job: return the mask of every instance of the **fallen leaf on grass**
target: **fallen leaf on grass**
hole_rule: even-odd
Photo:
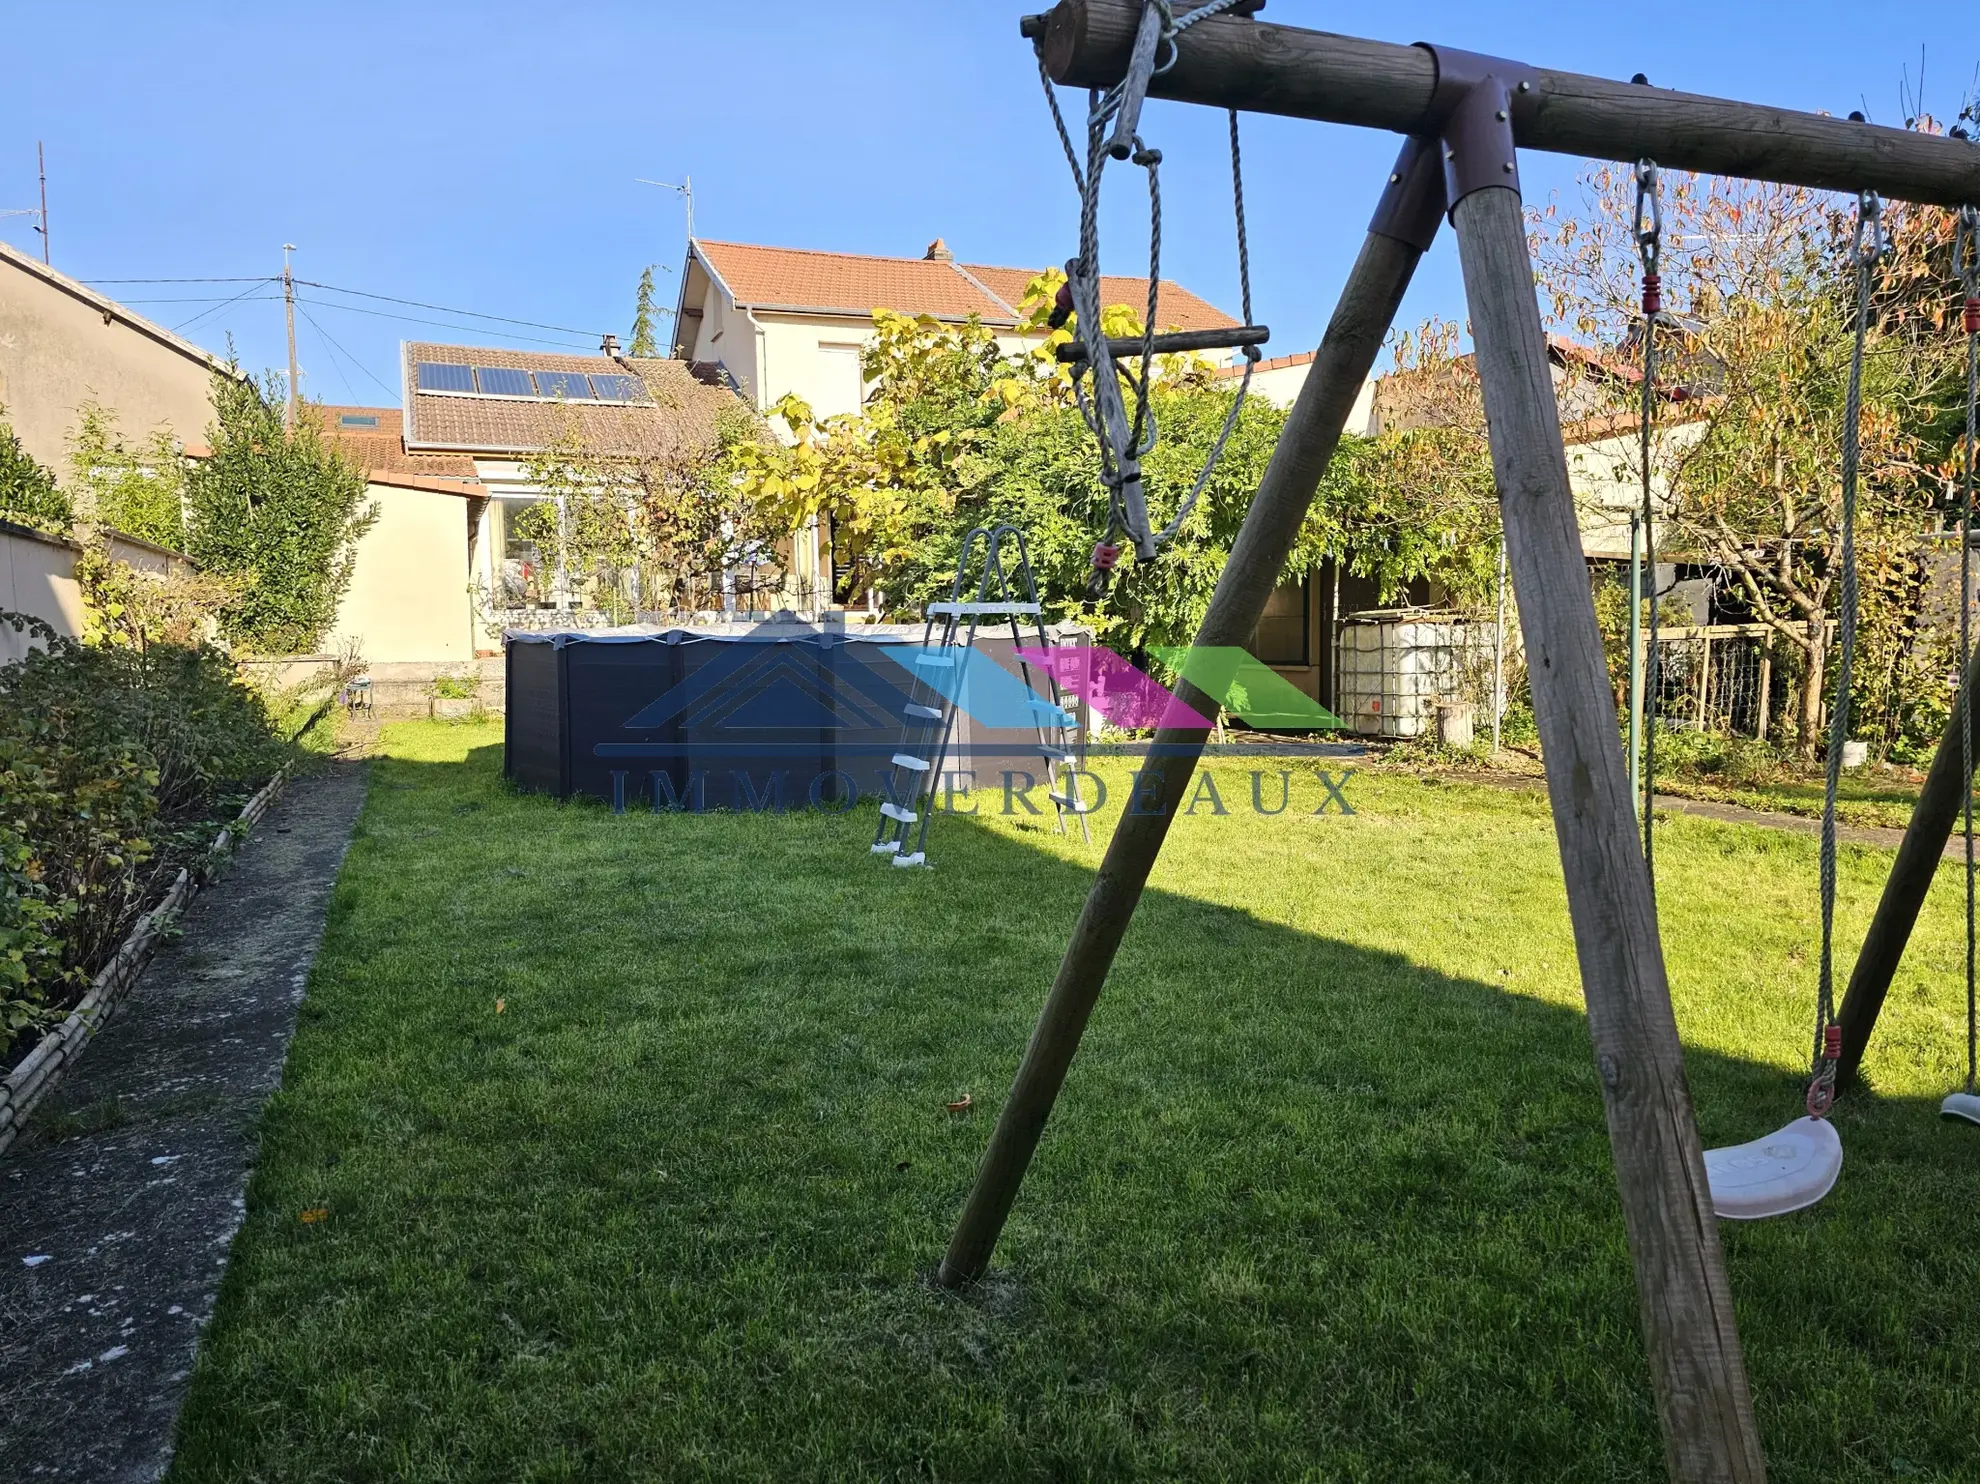
[[[498,998],[495,1002],[495,1013],[500,1014],[505,1013],[505,1000]]]
[[[965,1093],[960,1100],[947,1103],[947,1110],[953,1113],[968,1109],[972,1103],[971,1095]]]
[[[326,1219],[329,1213],[327,1207],[307,1208],[299,1213],[299,1220],[306,1224],[312,1224],[320,1222]]]

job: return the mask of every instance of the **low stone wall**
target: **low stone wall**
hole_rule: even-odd
[[[0,1083],[0,1154],[15,1142],[34,1107],[54,1088],[141,974],[162,931],[183,908],[213,869],[227,855],[237,835],[245,832],[269,807],[287,779],[285,767],[245,805],[233,824],[218,835],[198,876],[182,868],[163,900],[139,919],[109,964],[100,971],[82,1001]]]

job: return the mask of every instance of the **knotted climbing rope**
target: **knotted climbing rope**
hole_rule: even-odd
[[[1159,335],[1163,217],[1160,177],[1161,151],[1147,146],[1137,129],[1150,82],[1174,66],[1183,34],[1197,23],[1240,6],[1244,0],[1211,0],[1177,16],[1170,0],[1147,0],[1126,77],[1112,89],[1090,91],[1083,162],[1064,117],[1039,44],[1039,71],[1046,98],[1080,198],[1079,252],[1066,265],[1066,279],[1050,322],[1054,330],[1074,319],[1080,339],[1069,358],[1076,402],[1096,439],[1109,506],[1108,530],[1094,549],[1088,596],[1101,597],[1122,552],[1115,536],[1124,536],[1140,560],[1149,560],[1180,531],[1210,480],[1242,412],[1264,336],[1251,322],[1251,295],[1238,114],[1229,111],[1229,135],[1243,326],[1224,347],[1241,349],[1246,362],[1240,386],[1205,463],[1168,523],[1156,530],[1148,513],[1140,465],[1160,438],[1152,398],[1156,356],[1164,351],[1164,337]],[[1141,335],[1112,342],[1104,333],[1099,224],[1102,179],[1108,161],[1129,161],[1145,170],[1150,220],[1147,290]],[[1197,336],[1191,349],[1212,349]]]

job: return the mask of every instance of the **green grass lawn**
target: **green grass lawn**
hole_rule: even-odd
[[[958,1298],[929,1281],[1101,850],[994,812],[935,824],[932,872],[897,872],[866,855],[872,816],[619,816],[507,792],[495,726],[393,728],[341,881],[187,1410],[173,1480],[985,1479],[1656,1480],[1664,1477],[1554,843],[1542,797],[1384,774],[1347,785],[1355,816],[1311,815],[1325,791],[1302,775],[1283,815],[1254,816],[1244,762],[1212,765],[1230,814],[1179,820],[986,1283]],[[1724,1232],[1759,1420],[1776,1481],[1980,1478],[1980,1131],[1939,1122],[1935,1102],[1964,1066],[1957,881],[1943,877],[1898,980],[1869,1067],[1877,1091],[1837,1110],[1849,1157],[1838,1190],[1816,1210]],[[1795,1115],[1812,1010],[1817,907],[1813,840],[1679,816],[1659,836],[1661,911],[1694,1090],[1708,1143],[1752,1138]],[[1889,855],[1843,850],[1842,939],[1853,954]]]

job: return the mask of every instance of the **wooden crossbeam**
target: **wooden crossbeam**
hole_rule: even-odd
[[[1513,120],[1515,142],[1523,148],[1627,162],[1650,157],[1666,170],[1688,170],[1841,191],[1874,190],[1894,199],[1949,206],[1980,203],[1980,148],[1969,142],[1843,119],[1514,64],[1514,81],[1526,85]],[[1407,135],[1435,133],[1440,125],[1438,63],[1431,50],[1219,15],[1189,28],[1173,66],[1152,79],[1150,97],[1384,129]],[[1122,77],[1142,9],[1139,0],[1062,0],[1041,26],[1044,59],[1055,81],[1074,86],[1110,86]]]

